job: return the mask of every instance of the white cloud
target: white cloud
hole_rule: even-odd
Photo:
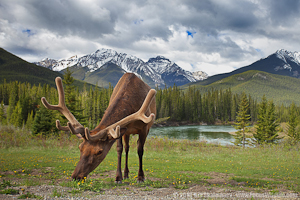
[[[274,2],[269,0],[259,1],[255,0],[227,1],[210,0],[206,1],[195,1],[191,0],[185,1],[174,0],[154,1],[89,0],[42,1],[38,0],[25,1],[11,0],[0,3],[0,43],[3,48],[29,61],[37,61],[45,57],[56,58],[65,58],[74,55],[84,55],[95,51],[99,48],[110,48],[120,52],[128,53],[141,58],[146,61],[151,57],[159,55],[165,56],[187,70],[193,71],[200,70],[204,71],[211,75],[230,71],[236,68],[248,65],[261,58],[269,55],[282,48],[292,51],[300,51],[300,40],[299,36],[300,26],[300,4],[297,0],[288,3]],[[187,31],[193,34],[189,36]]]

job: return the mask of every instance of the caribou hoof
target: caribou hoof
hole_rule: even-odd
[[[116,184],[122,184],[122,183],[121,179],[120,181],[115,181]]]
[[[129,178],[128,173],[124,173],[124,177],[122,178],[127,179]]]
[[[146,179],[140,179],[142,180],[137,180],[137,183],[144,183],[144,180]]]

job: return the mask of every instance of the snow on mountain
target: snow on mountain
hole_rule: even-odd
[[[292,71],[293,69],[292,65],[297,64],[295,65],[300,66],[300,52],[293,52],[282,49],[278,50],[277,50],[275,54],[276,54],[277,58],[281,59],[284,63],[284,65],[282,66],[277,66],[273,69],[276,71],[283,69],[287,70]],[[297,72],[298,74],[298,71]]]
[[[276,52],[277,57],[281,59],[285,62],[287,63],[287,60],[289,60],[297,64],[298,65],[300,65],[300,52],[292,52],[282,49],[281,49],[277,51]]]
[[[155,58],[150,58],[147,63],[157,72],[161,74],[167,71],[171,71],[174,70],[174,68],[172,69],[171,65],[175,64],[168,59],[162,56],[158,56]]]
[[[208,74],[206,72],[200,71],[196,71],[198,72],[192,72],[192,74],[197,81],[207,79],[208,78]]]
[[[52,67],[53,66],[58,62],[57,60],[53,59],[46,58],[41,61],[39,62],[34,62],[34,64],[47,68],[51,69],[52,70],[53,70]]]
[[[181,76],[185,77],[188,81],[193,82],[195,82],[200,79],[198,79],[194,77],[192,73],[183,69],[177,65],[177,64],[162,56],[158,56],[155,58],[150,58],[147,63],[151,67],[157,72],[160,74],[174,74],[174,76]]]
[[[45,59],[40,62],[35,63],[35,64],[52,69],[54,71],[61,71],[69,67],[88,67],[89,72],[93,72],[101,68],[106,63],[110,62],[119,66],[127,72],[131,72],[137,74],[141,78],[145,76],[150,77],[155,83],[155,85],[162,86],[166,83],[166,77],[169,79],[173,79],[173,82],[177,85],[181,85],[187,82],[193,82],[207,78],[207,74],[204,72],[199,73],[196,75],[179,67],[177,64],[162,56],[158,56],[155,58],[150,58],[148,62],[145,62],[139,58],[125,53],[119,53],[111,49],[100,49],[95,52],[81,57],[74,56],[67,59],[63,59],[56,61],[52,59]],[[171,84],[170,80],[169,80],[167,85]],[[201,78],[201,73],[204,75]]]

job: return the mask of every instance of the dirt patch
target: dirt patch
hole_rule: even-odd
[[[298,194],[289,192],[280,192],[276,194],[271,194],[270,192],[266,191],[257,192],[253,191],[239,191],[224,187],[209,187],[201,185],[195,185],[187,189],[183,190],[179,190],[172,187],[166,188],[160,188],[148,189],[130,186],[122,186],[110,189],[106,189],[100,192],[85,191],[81,191],[75,190],[71,188],[58,186],[48,185],[40,185],[42,186],[18,187],[10,187],[17,190],[18,190],[20,194],[14,195],[5,195],[1,194],[0,199],[17,199],[21,194],[25,194],[28,192],[36,195],[44,199],[208,199],[206,198],[213,199],[299,199],[300,196]],[[59,196],[54,196],[55,193]]]
[[[5,199],[17,199],[19,196],[28,192],[36,195],[44,199],[299,199],[300,195],[291,191],[290,191],[283,187],[279,188],[275,191],[264,188],[251,188],[247,186],[247,183],[232,180],[233,175],[231,174],[213,172],[207,173],[199,173],[202,175],[209,177],[209,178],[196,184],[194,183],[189,184],[187,189],[176,189],[174,185],[163,188],[156,188],[148,186],[134,185],[117,185],[108,189],[103,189],[99,192],[95,192],[87,190],[81,190],[78,188],[63,187],[58,185],[62,182],[70,181],[69,177],[62,179],[57,179],[53,182],[46,178],[52,170],[51,168],[45,170],[35,169],[29,172],[44,185],[30,186],[26,186],[19,184],[22,186],[14,186],[6,187],[6,189],[14,189],[19,191],[19,194],[15,195],[10,195],[0,194],[0,200]],[[104,179],[108,177],[113,179],[115,175],[115,171],[109,171],[99,174],[93,173],[87,179]],[[15,185],[24,181],[21,177],[2,177],[2,179],[9,181]],[[8,171],[1,174],[12,175],[17,172]],[[19,170],[18,169],[17,173],[25,173]],[[151,177],[149,177],[149,180],[154,181]]]

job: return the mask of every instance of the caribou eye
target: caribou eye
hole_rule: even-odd
[[[97,152],[96,155],[98,155],[102,154],[103,150],[101,150]]]

